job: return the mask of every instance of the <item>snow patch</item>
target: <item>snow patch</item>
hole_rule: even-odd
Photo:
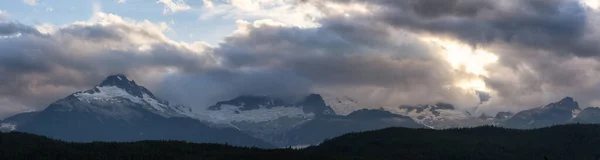
[[[422,121],[425,119],[429,119],[437,121],[442,121],[446,119],[449,120],[458,120],[470,118],[471,116],[465,112],[457,111],[458,110],[440,109],[436,109],[435,111],[439,113],[437,116],[431,111],[428,108],[432,106],[429,106],[420,112],[418,112],[416,108],[409,112],[408,109],[403,108],[390,111],[394,113],[410,117],[414,119],[416,121]]]
[[[572,118],[576,118],[581,111],[580,109],[576,109],[572,110]]]
[[[81,100],[95,100],[106,101],[113,100],[116,98],[122,98],[127,99],[135,103],[143,103],[141,99],[130,94],[124,90],[116,86],[105,86],[101,87],[95,87],[99,92],[90,93],[82,92],[80,92],[73,95],[77,97]]]
[[[195,115],[189,108],[181,106],[172,106],[163,103],[158,100],[153,98],[145,93],[142,96],[142,98],[132,95],[126,91],[116,86],[104,86],[100,87],[98,86],[94,88],[94,93],[82,92],[78,92],[73,95],[81,101],[90,103],[91,101],[95,101],[104,102],[108,104],[117,103],[123,99],[125,99],[137,104],[144,106],[148,110],[150,111],[166,117],[194,117]]]
[[[473,119],[478,119],[473,117],[467,112],[458,110],[448,109],[434,109],[434,112],[430,109],[437,107],[434,105],[428,105],[426,106],[420,106],[423,110],[417,109],[399,108],[395,108],[387,111],[393,112],[392,113],[410,117],[412,119],[416,122],[420,124],[424,125],[429,128],[435,129],[442,128],[450,126],[451,127],[462,124],[462,122]]]
[[[9,123],[1,123],[0,126],[0,131],[6,131],[8,132],[16,130],[16,125]]]
[[[362,109],[358,107],[358,103],[353,99],[348,97],[338,97],[328,96],[324,95],[323,98],[326,104],[327,105],[331,107],[337,115],[348,115],[353,112]]]
[[[311,118],[315,116],[313,113],[304,113],[301,107],[283,107],[285,106],[268,108],[262,106],[258,109],[248,110],[239,110],[240,106],[226,105],[222,105],[220,110],[205,110],[202,112],[197,113],[197,119],[203,120],[216,123],[222,123],[241,122],[245,121],[252,122],[262,122],[274,120],[284,117],[290,117],[294,118],[298,117],[303,118]]]
[[[142,96],[144,101],[145,101],[155,109],[162,112],[163,111],[169,106],[163,105],[165,104],[160,103],[156,100],[152,98],[145,93],[144,92],[143,96]]]

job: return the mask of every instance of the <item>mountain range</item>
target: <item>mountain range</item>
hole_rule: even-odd
[[[209,106],[192,108],[187,106],[173,104],[157,97],[149,90],[123,75],[113,75],[108,77],[101,83],[88,90],[73,93],[51,104],[45,110],[18,114],[0,121],[0,130],[24,132],[47,136],[61,140],[78,142],[107,141],[172,140],[177,140],[202,143],[225,143],[238,146],[252,146],[264,148],[287,147],[300,147],[318,144],[324,140],[329,139],[348,133],[375,130],[392,127],[444,129],[492,125],[510,128],[525,129],[538,128],[561,124],[576,123],[600,123],[600,108],[590,107],[582,110],[574,99],[569,97],[547,105],[515,113],[501,111],[494,116],[483,115],[475,116],[468,112],[457,110],[452,104],[440,103],[429,105],[401,106],[391,109],[360,109],[357,101],[346,97],[334,97],[311,94],[294,102],[266,96],[244,95]]]
[[[252,146],[266,148],[305,145],[311,145],[319,142],[348,132],[373,130],[396,126],[422,128],[423,126],[404,116],[392,114],[386,111],[375,111],[363,110],[347,116],[337,115],[333,109],[317,94],[308,95],[299,102],[290,103],[282,100],[263,96],[255,96],[247,95],[224,101],[200,110],[194,110],[190,107],[173,104],[157,97],[149,90],[123,75],[113,75],[108,77],[100,84],[88,90],[76,92],[51,104],[42,111],[22,113],[5,119],[0,122],[0,128],[5,131],[17,131],[42,135],[61,140],[77,142],[108,141],[170,140],[178,140],[201,143],[225,143],[238,146]],[[343,127],[339,130],[331,130],[332,127],[351,126],[355,128]],[[365,116],[369,116],[369,120],[364,122]],[[313,136],[317,131],[319,136]]]

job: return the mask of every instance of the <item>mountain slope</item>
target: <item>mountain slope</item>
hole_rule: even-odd
[[[320,143],[324,140],[348,133],[374,130],[392,127],[423,128],[426,127],[417,123],[408,117],[395,114],[382,110],[370,110],[364,109],[362,110],[356,111],[346,116],[339,116],[335,115],[329,116],[319,117],[306,123],[300,125],[286,132],[285,138],[285,142],[288,146],[311,145]]]
[[[263,96],[253,96],[245,95],[226,101],[219,102],[216,104],[196,113],[196,117],[199,119],[215,123],[223,123],[228,124],[238,122],[252,122],[257,123],[275,120],[286,117],[288,118],[311,119],[317,116],[329,115],[334,114],[333,110],[324,103],[320,95],[316,94],[312,94],[297,103],[289,103],[282,100]]]
[[[456,110],[454,106],[450,104],[442,103],[437,103],[439,104],[431,105],[405,106],[401,106],[396,109],[391,111],[398,114],[410,117],[419,123],[434,129],[456,128],[459,127],[471,127],[492,124],[493,122],[492,120],[484,119],[477,117],[472,116],[469,112]]]
[[[297,126],[310,121],[316,118],[335,114],[333,109],[327,105],[321,96],[317,94],[311,94],[296,102],[290,102],[275,98],[263,96],[254,96],[248,95],[240,96],[230,100],[220,102],[203,110],[196,112],[198,119],[211,123],[218,126],[232,127],[255,137],[279,146],[287,146],[284,141],[286,132],[291,129]]]
[[[361,109],[358,105],[357,101],[351,98],[347,97],[323,96],[325,103],[333,109],[337,115],[347,115],[353,112]]]
[[[89,90],[82,92],[77,92],[57,101],[42,111],[29,117],[27,122],[16,126],[17,131],[32,133],[68,141],[84,142],[95,141],[126,141],[149,140],[179,140],[195,142],[227,143],[235,145],[246,146],[272,147],[271,145],[233,129],[220,129],[212,128],[203,123],[188,116],[192,114],[191,109],[177,105],[172,105],[155,97],[150,91],[121,75],[110,76],[99,85]]]
[[[572,119],[577,117],[581,110],[577,102],[570,97],[566,97],[559,101],[549,104],[548,105],[519,112],[512,117],[500,125],[510,128],[525,129],[538,128],[562,124],[570,123]]]
[[[575,123],[598,124],[600,123],[600,108],[592,107],[588,107],[580,112],[572,121]]]

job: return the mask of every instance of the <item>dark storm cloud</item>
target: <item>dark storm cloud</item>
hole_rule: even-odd
[[[581,94],[600,93],[600,89],[592,87],[600,77],[597,61],[576,59],[596,56],[600,52],[599,39],[594,28],[594,14],[575,0],[337,0],[322,1],[305,0],[304,2],[322,7],[324,16],[319,19],[320,27],[308,28],[276,25],[261,21],[238,24],[238,31],[224,39],[217,47],[175,42],[163,35],[160,27],[143,22],[128,22],[117,16],[101,14],[99,18],[108,22],[86,22],[59,27],[51,33],[40,33],[34,27],[12,22],[0,23],[0,99],[8,97],[21,104],[39,109],[71,92],[91,87],[110,74],[124,73],[139,81],[156,82],[156,86],[150,86],[161,97],[196,107],[205,107],[215,102],[246,94],[293,97],[319,91],[351,96],[360,102],[369,101],[365,107],[394,106],[443,102],[452,103],[459,107],[472,107],[479,104],[500,106],[503,110],[509,105],[519,108],[554,100],[556,92],[584,97],[584,102],[593,102],[593,98]],[[485,76],[471,74],[460,68],[453,68],[448,62],[439,45],[423,42],[421,35],[453,39],[492,51],[499,57],[498,63],[485,67],[490,74]],[[345,10],[330,10],[325,3],[343,4],[358,3],[367,5],[368,13],[337,14]],[[470,79],[482,79],[490,90],[486,92],[457,88],[456,84]],[[583,90],[577,95],[576,90]]]
[[[350,19],[325,22],[322,27],[307,29],[266,25],[258,26],[251,24],[245,24],[241,27],[244,32],[230,36],[214,50],[213,54],[221,56],[223,67],[239,71],[229,73],[226,79],[234,79],[238,82],[245,83],[229,83],[225,80],[219,80],[217,84],[232,84],[231,92],[225,92],[233,96],[243,93],[250,93],[264,95],[297,95],[322,88],[354,88],[353,95],[369,93],[358,88],[376,88],[381,92],[388,92],[389,99],[383,98],[379,100],[384,101],[402,101],[407,104],[430,103],[436,101],[449,101],[453,102],[464,100],[466,93],[457,92],[458,88],[449,89],[446,85],[451,85],[458,79],[469,75],[453,69],[436,51],[438,49],[422,42],[416,37],[401,31],[391,30],[386,26],[381,26],[365,23],[358,23]],[[206,89],[207,83],[207,77],[221,77],[217,75],[208,76],[204,72],[194,83],[193,78],[187,78],[193,82],[170,86],[170,88],[186,88],[193,87]],[[187,99],[198,100],[196,94],[187,95],[177,94],[179,99]],[[405,93],[414,93],[431,94],[425,97],[420,94],[409,95]],[[466,98],[477,101],[474,93]],[[393,98],[399,94],[403,94],[406,98]],[[275,84],[272,78],[282,77]]]
[[[597,27],[599,23],[597,11],[584,5],[582,1],[576,0],[506,0],[502,1],[480,0],[347,0],[314,1],[308,0],[303,2],[318,5],[328,16],[320,20],[322,24],[344,18],[345,14],[341,14],[327,3],[335,3],[352,7],[352,4],[362,5],[369,9],[369,14],[351,14],[356,23],[387,25],[398,30],[405,30],[430,36],[451,38],[470,44],[474,47],[485,49],[499,56],[498,62],[485,68],[491,75],[482,76],[487,87],[493,91],[492,98],[485,104],[493,110],[509,109],[516,111],[526,108],[535,107],[568,96],[580,97],[579,101],[583,104],[599,104],[596,98],[589,94],[599,92],[598,64],[597,60],[600,52],[600,36]]]
[[[574,54],[580,56],[596,56],[600,51],[599,45],[592,45],[600,42],[596,39],[584,38],[587,31],[588,10],[580,1],[574,0],[508,0],[504,1],[476,0],[375,0],[347,0],[336,0],[340,3],[353,3],[360,2],[378,6],[373,11],[375,15],[369,15],[369,19],[374,17],[376,22],[383,22],[397,27],[410,29],[415,31],[454,36],[474,45],[491,43],[497,41],[501,41],[518,45],[553,51],[560,55]],[[315,3],[323,3],[329,1],[311,1]]]
[[[36,29],[29,26],[18,23],[12,22],[0,22],[0,36],[8,36],[13,35],[18,33],[27,34],[39,34],[39,33]]]

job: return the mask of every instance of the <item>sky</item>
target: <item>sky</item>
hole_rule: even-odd
[[[454,104],[457,108],[475,113],[493,113],[501,111],[517,111],[541,106],[568,96],[574,97],[582,107],[600,106],[600,6],[597,0],[321,0],[5,0],[0,2],[0,118],[20,112],[43,109],[53,102],[74,92],[91,88],[100,83],[107,75],[123,74],[148,88],[164,99],[199,109],[241,95],[265,95],[293,100],[311,93],[317,93],[329,96],[354,98],[365,108],[392,108],[403,105],[433,104],[439,102]]]

